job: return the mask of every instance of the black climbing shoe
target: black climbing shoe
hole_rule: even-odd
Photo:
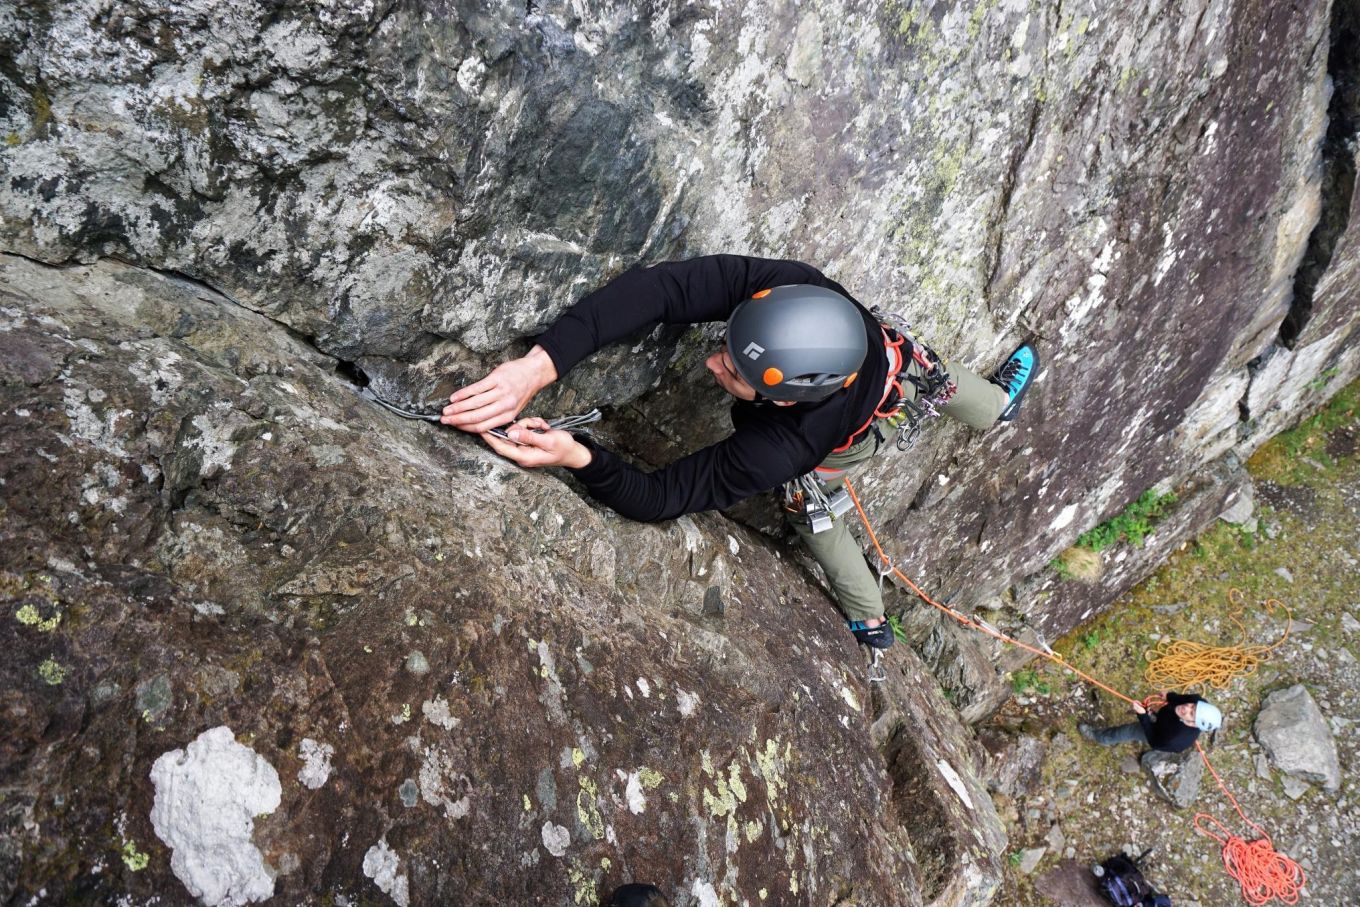
[[[1016,349],[989,380],[1007,393],[1010,400],[997,421],[1011,421],[1016,417],[1023,396],[1039,371],[1039,361],[1036,350],[1026,342]]]
[[[1086,723],[1078,723],[1077,728],[1080,735],[1087,740],[1093,742],[1098,742],[1096,737],[1095,728],[1093,725]]]
[[[866,626],[865,621],[848,621],[848,626],[852,633],[860,644],[877,649],[888,649],[894,644],[895,638],[891,624],[885,619],[880,625],[871,628]]]

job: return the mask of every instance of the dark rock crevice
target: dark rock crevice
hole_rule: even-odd
[[[1295,276],[1290,309],[1279,330],[1279,343],[1292,350],[1312,315],[1314,296],[1319,282],[1330,266],[1338,242],[1348,227],[1355,186],[1357,141],[1360,137],[1360,0],[1337,0],[1332,11],[1328,73],[1333,88],[1328,111],[1328,127],[1322,146],[1322,206],[1318,221],[1310,237],[1304,258]]]

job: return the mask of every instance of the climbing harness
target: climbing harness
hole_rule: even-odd
[[[1176,688],[1183,689],[1204,684],[1224,690],[1236,677],[1250,674],[1288,639],[1292,628],[1292,612],[1278,599],[1268,599],[1263,604],[1269,614],[1279,608],[1284,610],[1287,622],[1283,635],[1273,645],[1247,645],[1247,631],[1239,618],[1245,608],[1241,592],[1234,588],[1229,591],[1228,597],[1233,609],[1229,616],[1238,625],[1242,642],[1236,646],[1217,647],[1186,640],[1163,640],[1145,657],[1149,663],[1145,673],[1145,681],[1161,689]]]
[[[903,451],[910,449],[918,440],[925,422],[940,415],[938,408],[951,400],[958,386],[948,374],[943,361],[933,350],[914,336],[906,319],[898,313],[885,312],[875,306],[870,313],[879,321],[888,360],[888,371],[882,396],[868,420],[841,445],[831,452],[838,453],[847,450],[870,429],[877,431],[874,422],[882,419],[897,432],[896,447]],[[904,381],[912,385],[915,392],[910,400],[901,385]],[[921,374],[911,373],[912,364],[919,367]]]
[[[1306,874],[1296,862],[1275,850],[1269,837],[1262,828],[1247,817],[1210,762],[1202,745],[1197,741],[1195,745],[1204,763],[1243,822],[1258,832],[1262,837],[1250,842],[1233,835],[1213,816],[1201,813],[1195,816],[1194,822],[1197,832],[1220,842],[1225,870],[1241,887],[1242,898],[1252,907],[1263,907],[1277,899],[1285,905],[1295,905],[1306,882]],[[1056,664],[1067,672],[1129,704],[1137,701],[1073,666],[1039,638],[1040,647],[1030,645],[933,599],[894,564],[885,552],[848,477],[844,484],[875,551],[890,573],[899,579],[923,602],[949,615],[962,624]],[[1154,708],[1161,697],[1152,696],[1138,704]],[[1207,823],[1212,823],[1221,834],[1211,829]]]
[[[358,394],[361,398],[377,404],[393,414],[406,419],[427,421],[436,423],[440,422],[441,415],[421,412],[402,408],[380,397],[369,387],[358,388]],[[585,413],[547,420],[550,429],[572,430],[600,420],[603,414],[597,407]],[[489,434],[505,440],[509,440],[506,427],[490,429]],[[537,433],[542,433],[543,429],[531,429]]]

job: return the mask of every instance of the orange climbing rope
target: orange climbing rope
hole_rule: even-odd
[[[1196,743],[1197,750],[1222,791],[1244,822],[1263,836],[1251,843],[1230,834],[1220,821],[1207,814],[1197,814],[1194,820],[1196,831],[1220,842],[1225,870],[1241,886],[1242,896],[1253,907],[1263,907],[1276,899],[1287,905],[1296,904],[1306,880],[1303,870],[1290,858],[1276,852],[1269,837],[1260,826],[1248,819],[1210,762],[1203,748]],[[1050,661],[1072,674],[1132,705],[1135,700],[1068,663],[1062,656],[1046,646],[1041,649],[1018,640],[992,627],[983,620],[970,617],[933,599],[899,569],[885,553],[848,476],[844,484],[870,540],[884,566],[883,574],[890,573],[904,583],[923,601],[962,624]],[[1139,704],[1155,708],[1161,697],[1155,694]],[[1221,836],[1205,826],[1206,821],[1214,824],[1222,832]]]
[[[1247,645],[1247,631],[1239,618],[1245,608],[1240,590],[1230,589],[1229,602],[1234,607],[1229,616],[1239,628],[1242,642],[1236,646],[1217,647],[1186,640],[1163,640],[1146,656],[1149,663],[1144,676],[1148,683],[1162,689],[1176,688],[1183,689],[1202,684],[1224,689],[1238,676],[1253,673],[1259,664],[1288,639],[1292,628],[1292,615],[1287,607],[1277,599],[1268,599],[1263,606],[1272,614],[1277,607],[1283,609],[1287,620],[1286,628],[1280,639],[1271,645]]]
[[[1225,871],[1240,884],[1242,898],[1255,907],[1263,907],[1276,898],[1286,905],[1296,904],[1306,881],[1306,875],[1300,866],[1288,857],[1276,852],[1269,836],[1261,827],[1247,817],[1210,762],[1204,750],[1197,741],[1196,747],[1206,767],[1243,822],[1257,831],[1262,836],[1250,842],[1231,834],[1217,818],[1205,813],[1198,813],[1194,818],[1194,826],[1198,832],[1219,842]],[[1211,822],[1221,834],[1208,827]]]

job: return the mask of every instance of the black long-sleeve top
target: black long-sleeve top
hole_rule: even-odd
[[[1205,700],[1197,694],[1180,694],[1172,692],[1166,694],[1166,705],[1158,710],[1155,717],[1146,713],[1137,716],[1152,749],[1167,752],[1182,752],[1192,747],[1200,734],[1198,728],[1185,725],[1175,712],[1176,706],[1188,703],[1197,703]]]
[[[697,511],[724,508],[808,472],[864,425],[882,399],[888,364],[879,323],[845,289],[809,265],[793,261],[718,255],[630,270],[582,299],[568,310],[537,340],[562,376],[593,351],[657,323],[684,324],[727,320],[737,305],[760,290],[790,284],[812,284],[828,288],[849,298],[863,312],[869,352],[856,382],[821,401],[784,406],[738,401],[732,407],[733,433],[725,439],[651,473],[638,470],[587,437],[581,440],[592,449],[592,463],[572,471],[594,497],[628,518],[654,522]]]

